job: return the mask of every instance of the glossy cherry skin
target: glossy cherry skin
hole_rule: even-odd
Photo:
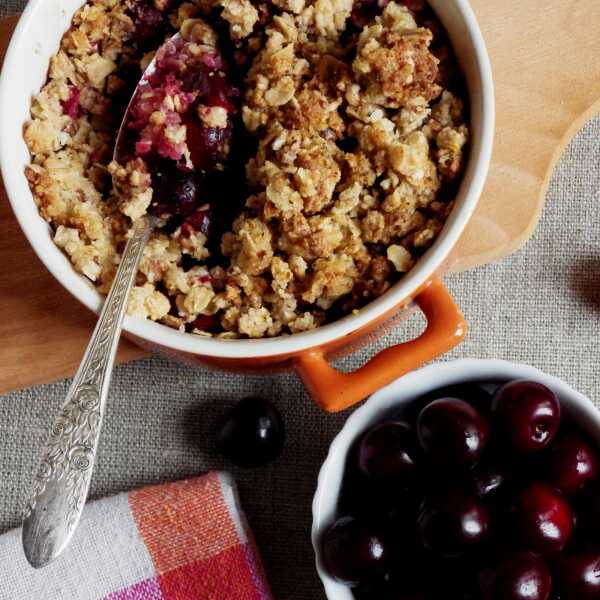
[[[270,401],[260,398],[250,398],[242,399],[232,410],[222,416],[217,423],[216,434],[216,446],[223,456],[238,466],[249,468],[263,465],[276,459],[280,454],[283,448],[285,440],[285,430],[283,420],[278,410]]]
[[[467,467],[476,463],[479,459],[488,439],[489,427],[485,418],[469,404],[463,400],[452,398],[443,398],[435,401],[424,407],[417,420],[417,432],[419,441],[427,456],[434,462],[442,465]]]
[[[426,394],[425,398],[428,398],[427,403],[434,400],[445,398],[457,398],[466,401],[483,414],[488,414],[491,410],[493,395],[485,389],[481,383],[475,382],[468,383],[463,383],[447,386]]]
[[[484,504],[477,498],[466,494],[459,490],[454,490],[426,502],[424,509],[418,519],[418,527],[424,547],[436,554],[448,557],[455,557],[474,549],[481,545],[489,536],[491,524],[491,518]]]
[[[551,449],[550,460],[550,477],[551,483],[567,495],[571,495],[580,491],[587,483],[596,478],[599,471],[598,457],[596,451],[583,436],[573,433],[568,433],[559,437]]]
[[[550,570],[542,559],[529,552],[518,552],[501,561],[495,568],[480,572],[480,587],[485,600],[547,600],[550,596],[552,585]]]
[[[341,517],[324,534],[322,540],[322,552],[323,564],[330,575],[342,583],[352,586],[382,578],[393,557],[392,547],[384,532],[377,528],[351,517]]]
[[[494,396],[492,407],[494,422],[503,437],[514,450],[521,452],[533,452],[541,450],[549,445],[555,437],[560,424],[561,411],[559,401],[555,394],[548,387],[536,382],[519,380],[507,383],[498,390]]]
[[[517,534],[521,537],[522,543],[530,550],[541,555],[552,555],[561,552],[565,547],[571,538],[574,526],[574,515],[568,502],[560,492],[548,485],[540,483],[533,483],[524,489],[517,499],[513,508],[513,518]]]
[[[555,569],[557,586],[561,600],[600,600],[600,552],[595,551],[572,555],[564,555],[557,558]]]
[[[401,487],[408,487],[414,480],[417,470],[416,462],[418,447],[415,434],[411,427],[405,422],[399,421],[392,421],[377,425],[368,431],[360,442],[358,450],[358,468],[363,475],[381,482],[392,482]]]
[[[472,482],[472,486],[475,492],[479,497],[484,498],[495,495],[506,487],[506,474],[504,470],[496,465],[488,463],[484,464],[482,463],[474,468],[469,474],[469,478]]]

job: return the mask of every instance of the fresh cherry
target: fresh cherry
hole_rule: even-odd
[[[417,425],[417,430],[419,441],[427,456],[436,463],[451,466],[469,466],[475,464],[479,459],[487,441],[489,429],[487,421],[478,411],[465,401],[454,398],[444,398],[433,402],[423,408],[418,418]]]
[[[231,410],[222,416],[217,423],[216,436],[217,447],[223,456],[238,466],[249,468],[263,465],[276,459],[280,454],[284,446],[285,432],[283,420],[278,410],[270,401],[260,398],[251,397],[242,400]]]
[[[491,405],[493,396],[478,382],[471,382],[467,383],[455,384],[438,388],[422,396],[409,404],[403,411],[403,418],[410,423],[416,422],[420,413],[424,407],[436,400],[448,398],[455,398],[463,400],[470,404],[483,415],[486,416],[491,412]]]
[[[524,489],[519,496],[513,508],[514,523],[517,531],[526,547],[536,553],[543,555],[549,555],[561,552],[565,547],[572,536],[574,525],[574,516],[569,504],[559,491],[545,484],[539,483],[533,483]]]
[[[556,576],[557,586],[561,600],[596,600],[600,599],[600,552],[596,551],[573,555],[565,555],[558,558],[556,562]]]
[[[356,585],[362,582],[367,582],[381,578],[384,574],[393,557],[393,552],[390,542],[383,531],[351,517],[341,517],[324,534],[322,540],[322,554],[324,566],[332,577],[348,585]]]
[[[543,560],[530,552],[519,552],[502,560],[495,568],[483,570],[480,574],[480,587],[485,600],[549,600],[552,584],[550,571]]]
[[[418,449],[415,434],[411,427],[405,422],[399,421],[392,421],[377,425],[368,431],[360,442],[358,450],[358,467],[362,474],[375,480],[392,482],[402,487],[406,487],[414,481],[417,469],[416,458]]]
[[[537,382],[517,380],[507,383],[496,392],[493,401],[494,420],[501,434],[515,450],[526,452],[532,452],[541,450],[550,444],[554,438],[559,428],[561,412],[558,398],[549,388]]]
[[[458,490],[454,490],[430,500],[426,505],[418,520],[418,525],[424,547],[442,556],[451,557],[458,556],[481,545],[489,536],[491,524],[491,518],[486,508],[480,500],[473,496],[469,496]]]
[[[598,458],[596,452],[583,436],[573,433],[568,433],[558,439],[551,449],[550,458],[550,482],[566,494],[574,494],[580,491],[587,483],[596,478],[599,470]]]

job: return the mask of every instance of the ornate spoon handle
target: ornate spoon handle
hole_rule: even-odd
[[[141,218],[135,223],[109,294],[105,302],[95,329],[80,366],[74,378],[61,411],[53,424],[41,457],[24,510],[22,537],[25,554],[32,567],[42,567],[59,555],[69,542],[81,515],[89,489],[113,365],[129,295],[145,245],[155,224],[154,218]]]

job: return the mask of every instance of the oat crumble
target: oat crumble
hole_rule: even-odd
[[[408,272],[441,231],[465,164],[469,137],[465,89],[444,31],[424,2],[355,0],[202,0],[89,0],[77,13],[50,65],[48,82],[33,100],[24,136],[33,159],[25,171],[41,215],[53,226],[55,243],[70,257],[75,269],[91,280],[103,294],[110,288],[132,221],[151,211],[164,217],[164,226],[154,233],[146,247],[128,309],[131,314],[199,335],[257,338],[302,332],[352,312],[383,293]],[[186,85],[147,91],[147,109],[131,159],[120,164],[111,160],[116,133],[128,101],[141,73],[167,38],[179,30],[186,44],[187,62],[202,64],[201,94],[191,95]]]

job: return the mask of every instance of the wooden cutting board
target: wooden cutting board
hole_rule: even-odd
[[[471,0],[486,39],[494,70],[497,105],[496,141],[491,172],[477,211],[459,243],[456,261],[450,270],[460,271],[500,259],[519,249],[530,237],[539,219],[552,171],[565,146],[580,127],[600,110],[600,4],[597,0],[529,0],[517,3],[512,0]],[[16,222],[0,184],[0,264],[4,265],[0,283],[0,392],[47,382],[71,375],[77,367],[94,324],[94,317],[62,288],[45,269],[28,245]],[[17,18],[0,19],[0,52],[2,57]],[[118,357],[121,362],[145,356],[145,352],[123,340]]]

